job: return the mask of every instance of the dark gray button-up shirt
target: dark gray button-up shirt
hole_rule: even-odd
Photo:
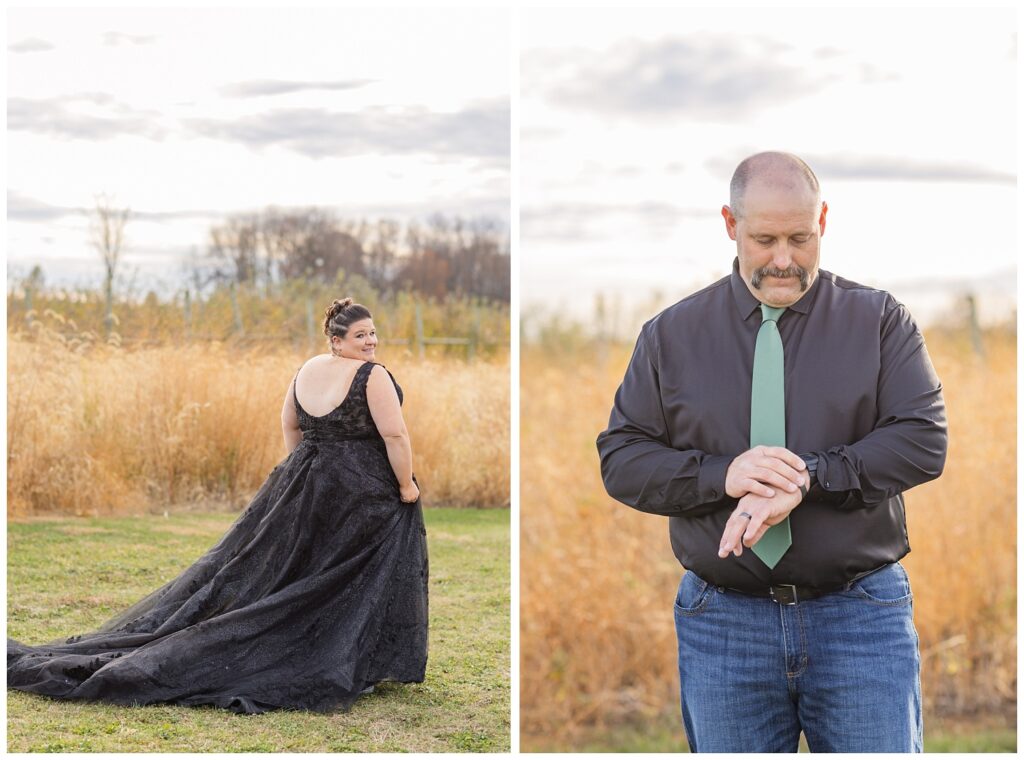
[[[777,322],[784,346],[787,448],[796,453],[818,455],[818,483],[790,515],[793,544],[772,571],[749,550],[721,559],[717,554],[725,523],[738,501],[724,494],[726,471],[733,458],[749,448],[750,406],[754,345],[761,322],[760,305],[740,277],[736,259],[732,274],[666,309],[643,326],[605,430],[597,438],[605,487],[612,497],[641,511],[669,516],[671,544],[679,562],[713,584],[747,591],[785,583],[827,589],[904,556],[910,550],[901,491],[940,476],[946,456],[947,432],[941,385],[926,351],[924,340],[907,309],[889,294],[822,271],[807,291]]]

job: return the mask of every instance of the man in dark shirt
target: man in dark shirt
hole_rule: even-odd
[[[795,751],[802,730],[812,751],[922,751],[918,650],[909,583],[898,560],[909,552],[902,492],[942,473],[947,435],[941,387],[911,314],[886,292],[854,283],[817,268],[827,211],[811,168],[792,154],[761,153],[742,161],[734,175],[723,217],[738,254],[730,275],[668,308],[644,325],[605,430],[598,438],[603,479],[610,496],[641,511],[669,516],[671,547],[686,569],[675,603],[684,727],[694,751]],[[752,396],[764,392],[765,374],[755,376],[755,346],[763,327],[781,337],[778,374],[779,422],[786,445],[752,445]],[[772,541],[778,551],[757,556]]]

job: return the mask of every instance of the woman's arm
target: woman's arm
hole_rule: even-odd
[[[294,388],[295,382],[294,377],[286,393],[281,413],[281,423],[287,455],[290,454],[303,438],[303,434],[299,426],[294,400]]]
[[[412,479],[412,455],[410,439],[401,411],[401,407],[395,387],[388,373],[381,365],[372,368],[367,384],[367,400],[370,412],[376,426],[386,445],[389,461],[399,483],[401,491],[401,499],[405,502],[414,502],[419,496],[418,488]]]

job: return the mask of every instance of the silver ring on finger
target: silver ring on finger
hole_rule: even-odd
[[[752,515],[746,512],[741,512],[738,516],[745,517],[748,519],[752,519]]]

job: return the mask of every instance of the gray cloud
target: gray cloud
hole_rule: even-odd
[[[887,156],[860,156],[852,154],[834,154],[828,155],[800,154],[823,183],[830,180],[921,181],[980,182],[1000,184],[1016,184],[1016,174],[970,164],[911,159]],[[727,183],[735,168],[743,158],[756,152],[750,149],[738,151],[731,157],[718,157],[705,162],[706,168]]]
[[[522,125],[519,131],[519,136],[521,141],[544,140],[550,140],[559,138],[564,135],[564,131],[553,127],[545,127]]]
[[[815,59],[826,62],[833,61],[830,65],[851,79],[858,80],[862,84],[870,85],[886,83],[901,80],[901,75],[897,72],[880,68],[872,62],[859,60],[849,51],[830,46],[823,46],[813,50],[812,54]]]
[[[398,111],[377,107],[354,112],[344,112],[315,108],[273,109],[231,119],[187,119],[173,124],[193,135],[239,143],[253,149],[279,145],[314,158],[375,153],[392,154],[426,153],[482,158],[505,165],[509,159],[510,143],[509,102],[497,100],[481,103],[450,114],[414,107]],[[161,141],[172,129],[157,111],[133,109],[100,91],[43,99],[9,98],[7,102],[8,129],[53,135],[64,138],[100,141],[127,134]],[[75,107],[82,103],[91,107],[85,113]]]
[[[901,78],[898,73],[881,69],[870,63],[862,63],[859,68],[861,77],[861,82],[865,84],[883,84],[889,82],[897,81]]]
[[[23,195],[15,191],[9,190],[7,194],[7,217],[8,221],[46,222],[55,220],[71,214],[77,214],[81,213],[80,209],[71,207],[57,206]]]
[[[1016,275],[1017,271],[1015,267],[1003,267],[992,272],[973,275],[951,281],[948,277],[926,276],[889,280],[885,289],[901,293],[916,293],[939,292],[949,290],[958,290],[965,293],[1000,292],[1013,296],[1016,292]]]
[[[553,102],[606,112],[643,116],[658,116],[683,113],[702,119],[735,118],[759,107],[796,99],[822,89],[839,75],[794,63],[786,63],[786,55],[794,49],[775,41],[762,38],[706,35],[699,37],[677,37],[655,42],[625,41],[606,51],[573,51],[573,60],[562,56],[554,67],[542,62],[552,54],[539,56],[527,69],[526,87],[537,86]]]
[[[68,216],[87,216],[93,213],[92,208],[53,205],[14,190],[9,190],[7,196],[7,220],[27,222],[48,222]],[[139,210],[131,209],[130,220],[149,221],[157,222],[184,219],[221,219],[227,212],[216,210],[186,209],[155,211]]]
[[[92,208],[53,205],[13,190],[9,190],[7,196],[7,220],[16,222],[45,223],[69,216],[87,216],[93,213]],[[484,187],[482,193],[445,212],[455,215],[492,217],[507,225],[509,214],[508,183],[495,180]],[[417,203],[377,204],[349,204],[329,207],[346,217],[387,218],[401,218],[426,217],[439,211],[437,203],[429,200]],[[215,222],[230,216],[259,212],[250,208],[240,209],[185,209],[152,211],[131,209],[129,221],[163,222],[184,219],[203,219]],[[306,210],[308,205],[292,206],[276,205],[277,210]]]
[[[492,193],[486,189],[454,204],[429,200],[415,202],[387,202],[348,203],[340,205],[316,205],[317,208],[334,212],[342,219],[389,219],[424,222],[438,214],[466,219],[485,219],[495,223],[503,230],[507,231],[510,211],[510,203],[507,185]],[[309,209],[310,205],[273,204],[273,208],[280,212],[303,212]],[[243,213],[255,213],[251,208]],[[226,211],[221,217],[228,216]]]
[[[124,134],[143,136],[158,140],[162,139],[167,131],[158,123],[158,114],[151,111],[140,111],[114,102],[112,96],[102,93],[85,93],[80,95],[47,99],[9,98],[7,102],[8,129],[27,131],[74,139],[105,140]],[[108,112],[105,116],[75,112],[69,106],[76,102],[87,102],[108,108]]]
[[[22,53],[41,52],[55,49],[54,45],[48,41],[36,38],[29,38],[7,46],[9,51],[17,53]]]
[[[843,51],[832,46],[823,46],[815,49],[813,53],[814,56],[819,59],[828,59],[843,55]]]
[[[595,161],[585,161],[578,164],[573,171],[545,180],[545,186],[551,190],[565,190],[563,197],[570,197],[582,186],[594,187],[609,183],[615,183],[621,180],[637,180],[647,177],[677,176],[686,172],[686,166],[681,162],[676,161],[665,163],[602,164]],[[524,164],[528,166],[540,163],[545,159],[541,156],[524,159]]]
[[[219,92],[228,97],[254,97],[285,94],[309,90],[342,90],[355,89],[372,83],[377,80],[365,79],[355,79],[353,80],[321,81],[252,80],[234,83],[221,87]]]
[[[227,120],[194,119],[184,122],[188,128],[201,136],[237,142],[255,149],[279,145],[313,158],[364,154],[370,152],[397,154],[419,152],[480,157],[508,161],[510,145],[509,107],[506,100],[473,107],[454,113],[440,113],[421,108],[411,108],[398,112],[377,108],[356,112],[336,112],[312,108],[278,109]]]
[[[226,215],[223,212],[215,210],[189,209],[159,211],[133,210],[131,212],[131,219],[157,222],[164,221],[171,221],[181,219],[219,219]]]
[[[134,35],[113,31],[109,31],[102,34],[103,44],[109,46],[118,46],[124,44],[144,45],[152,43],[156,39],[156,35]]]
[[[66,96],[60,99],[63,103],[78,102],[88,102],[96,105],[117,107],[115,99],[112,94],[99,91],[95,92],[86,92],[80,93],[70,96]]]
[[[833,155],[827,156],[811,156],[804,157],[821,179],[919,181],[980,182],[1016,185],[1016,174],[969,164],[907,159],[898,157]]]
[[[637,228],[649,231],[654,230],[660,234],[666,232],[686,218],[704,218],[716,215],[719,210],[708,208],[688,208],[660,202],[644,202],[632,204],[567,203],[537,207],[526,207],[521,210],[520,217],[522,236],[524,240],[576,241],[594,239],[605,236],[599,229],[600,224],[615,216],[630,218]]]

